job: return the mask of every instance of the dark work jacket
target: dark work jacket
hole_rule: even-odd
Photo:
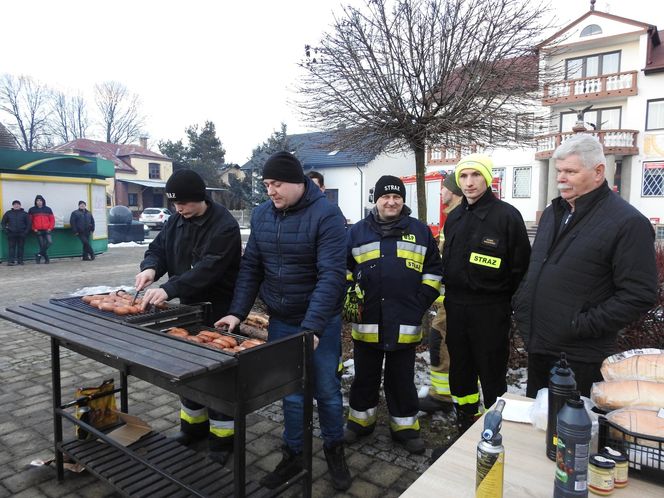
[[[92,215],[87,209],[83,210],[77,209],[71,213],[70,220],[70,226],[74,234],[90,234],[94,232],[95,227],[95,223],[94,219]]]
[[[203,216],[187,219],[178,214],[172,215],[150,245],[140,266],[141,270],[152,268],[156,271],[155,281],[168,272],[168,281],[161,285],[170,299],[178,297],[183,304],[189,304],[208,301],[212,303],[214,321],[226,315],[232,296],[241,257],[241,240],[239,227],[237,222],[224,206],[207,199],[208,208]]]
[[[352,323],[352,334],[354,339],[386,351],[415,347],[422,340],[421,328],[422,317],[439,295],[442,270],[440,254],[430,229],[420,221],[408,215],[411,211],[404,205],[405,213],[388,232],[384,233],[373,212],[350,228],[348,235],[347,261],[348,269],[353,275],[353,279],[363,291],[364,299],[360,323]],[[414,329],[407,334],[405,329]]]
[[[303,197],[295,205],[283,210],[277,210],[270,199],[253,210],[251,222],[251,233],[243,257],[239,276],[230,313],[242,319],[247,316],[258,294],[268,308],[270,316],[290,324],[297,325],[320,334],[329,319],[340,313],[345,282],[345,221],[339,208],[329,202],[321,190],[307,177]]]
[[[606,182],[598,188],[578,198],[575,202],[575,211],[569,225],[556,236],[564,214],[566,201],[558,196],[543,213],[534,243],[529,270],[513,300],[516,323],[529,353],[557,355],[564,351],[568,358],[580,362],[599,362],[615,352],[615,340],[619,330],[636,319],[655,303],[657,288],[657,274],[654,251],[654,233],[650,222],[632,206],[609,189]]]
[[[13,237],[25,237],[30,233],[31,225],[29,216],[22,208],[18,210],[11,209],[4,213],[1,223],[2,227],[7,233],[8,236]]]
[[[530,244],[524,222],[518,210],[509,204],[496,198],[489,188],[475,203],[470,206],[464,196],[460,205],[449,214],[444,226],[443,269],[443,283],[445,287],[445,299],[449,302],[464,304],[510,301],[528,267],[530,252]]]

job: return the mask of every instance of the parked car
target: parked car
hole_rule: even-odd
[[[139,222],[143,223],[151,228],[156,229],[161,229],[166,221],[168,220],[171,215],[171,213],[168,209],[164,208],[145,208],[139,218]]]

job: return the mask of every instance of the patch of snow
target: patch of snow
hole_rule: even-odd
[[[152,239],[147,239],[142,242],[126,242],[111,244],[110,242],[108,245],[109,248],[114,248],[135,247],[142,247],[152,242]]]
[[[132,286],[121,286],[117,287],[103,286],[97,286],[93,287],[86,287],[75,290],[74,292],[69,295],[73,297],[96,294],[104,294],[121,290],[131,293],[135,292],[135,288]]]

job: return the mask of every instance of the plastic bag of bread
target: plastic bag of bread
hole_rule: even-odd
[[[648,407],[657,408],[664,407],[664,383],[631,380],[633,381],[623,381],[601,382],[594,383],[591,390],[591,398],[598,408],[607,411],[628,407]]]
[[[259,329],[267,329],[269,322],[268,318],[258,314],[254,313],[250,313],[245,320],[245,324]]]
[[[626,351],[610,356],[603,361],[601,368],[601,372],[605,381],[622,380],[641,380],[659,382],[664,382],[664,350],[652,348],[636,349]]]
[[[664,437],[664,409],[633,407],[612,411],[606,415],[607,420],[619,426],[624,430],[646,436],[658,437],[660,438]],[[633,438],[626,436],[627,441],[654,447],[659,447],[657,442],[639,438],[636,442]]]

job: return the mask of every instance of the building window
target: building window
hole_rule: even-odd
[[[602,30],[601,27],[595,24],[591,24],[583,28],[583,29],[580,34],[580,37],[590,36],[595,35],[602,34]]]
[[[585,112],[583,118],[586,129],[590,131],[600,130],[621,129],[621,107],[614,108],[592,109]],[[576,112],[561,113],[560,132],[570,132],[575,124],[577,119]]]
[[[644,165],[643,183],[642,194],[644,196],[664,196],[664,162],[645,162]]]
[[[325,195],[328,201],[334,205],[338,205],[339,190],[337,189],[332,189],[326,188],[325,193]]]
[[[599,76],[608,74],[612,74],[620,72],[620,51],[601,54],[597,54],[576,58],[566,59],[566,79],[569,80]]]
[[[131,206],[138,206],[138,194],[136,193],[128,193],[128,205]]]
[[[161,179],[161,165],[158,163],[150,163],[148,164],[149,168],[149,179]]]
[[[434,161],[438,161],[442,159],[442,152],[440,148],[436,148],[431,150],[431,160]]]
[[[513,171],[513,181],[512,198],[531,198],[531,167],[516,167]]]
[[[646,124],[646,130],[657,130],[664,129],[664,99],[657,99],[653,100],[649,100],[647,103]]]
[[[534,113],[526,113],[517,115],[516,122],[516,140],[531,140],[534,135]]]

